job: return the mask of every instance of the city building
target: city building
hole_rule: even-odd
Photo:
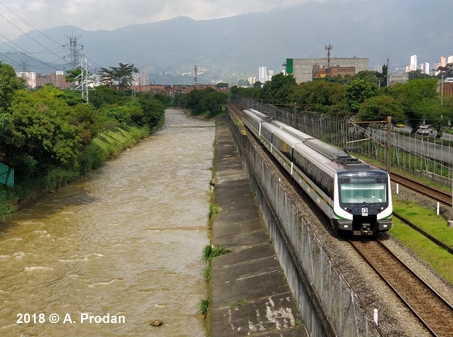
[[[341,76],[342,78],[346,76],[347,75],[354,76],[356,72],[355,71],[355,67],[353,66],[346,67],[334,66],[323,68],[319,68],[319,66],[317,66],[313,68],[314,73],[313,77],[315,78],[334,77]]]
[[[143,85],[148,85],[149,83],[149,74],[145,72],[140,72],[142,73],[137,73],[133,74],[133,84],[134,86]]]
[[[262,83],[264,83],[268,80],[267,71],[267,67],[265,66],[260,66],[259,68],[259,72],[258,81]]]
[[[421,71],[424,75],[425,74],[429,75],[430,73],[430,69],[429,65],[430,66],[428,62],[423,62],[420,66]]]
[[[409,81],[409,72],[405,72],[407,73],[395,73],[389,74],[389,81],[388,85],[390,86],[395,84],[398,83],[405,83]]]
[[[291,74],[295,77],[296,83],[300,83],[312,81],[320,71],[320,70],[329,68],[328,58],[312,59],[296,59],[288,58],[283,65],[286,69],[286,74]],[[353,58],[330,58],[330,68],[331,72],[338,71],[337,75],[347,74],[356,74],[361,71],[365,71],[369,70],[369,58],[359,58],[355,57]],[[354,68],[354,72],[352,72],[352,68]],[[318,75],[321,76],[322,72]]]
[[[248,79],[248,83],[252,86],[257,82],[257,77],[249,77]]]
[[[412,71],[416,71],[417,69],[417,55],[412,55],[410,58],[410,66],[409,70]]]

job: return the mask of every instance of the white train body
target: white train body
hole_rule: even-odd
[[[365,163],[343,151],[320,141],[306,134],[283,123],[271,120],[264,114],[253,109],[243,110],[243,121],[246,126],[260,141],[325,214],[336,228],[345,231],[351,231],[355,235],[371,235],[380,231],[388,231],[392,226],[391,218],[393,209],[389,175],[384,171]]]

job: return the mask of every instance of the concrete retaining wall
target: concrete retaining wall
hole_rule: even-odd
[[[264,160],[255,147],[239,129],[237,125],[229,118],[230,130],[255,194],[263,219],[268,230],[278,257],[296,301],[305,326],[309,334],[314,337],[336,336],[328,319],[323,310],[316,293],[312,288],[303,267],[298,262],[298,258],[282,225],[282,220],[279,214],[286,214],[285,218],[289,217],[293,223],[301,220],[300,216],[275,175],[266,165]],[[268,195],[268,190],[272,191],[273,196]],[[271,199],[278,200],[275,204]]]
[[[232,134],[253,189],[265,224],[268,230],[281,265],[285,274],[306,328],[311,337],[331,336],[373,337],[382,336],[373,320],[369,318],[348,283],[326,251],[322,243],[311,230],[311,226],[293,201],[298,198],[291,186],[282,182],[277,170],[269,160],[265,152],[253,137],[249,138],[235,123],[232,118],[229,118],[229,128]]]

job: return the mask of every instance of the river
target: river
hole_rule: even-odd
[[[204,265],[200,260],[203,247],[209,243],[207,220],[210,200],[209,196],[215,125],[212,121],[191,118],[177,110],[167,109],[165,125],[161,130],[79,180],[64,187],[16,213],[11,219],[0,225],[0,295],[2,302],[0,309],[0,336],[205,336],[204,320],[196,315],[199,301],[207,297],[207,285],[202,276]],[[148,323],[158,319],[164,324],[156,328]]]

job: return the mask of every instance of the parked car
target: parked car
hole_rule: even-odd
[[[396,127],[401,128],[405,127],[403,126],[405,125],[401,123],[397,123],[396,126]]]
[[[423,126],[419,126],[416,132],[416,134],[425,135],[429,135],[433,130],[431,126],[429,125],[421,125]]]

